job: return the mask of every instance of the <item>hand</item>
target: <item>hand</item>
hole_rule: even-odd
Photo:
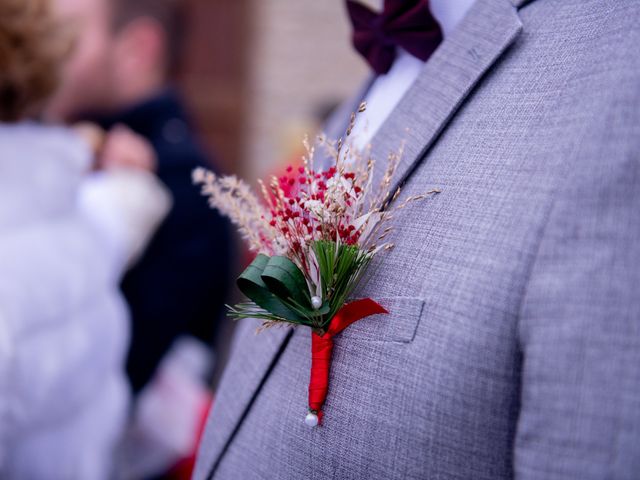
[[[150,172],[155,171],[157,163],[157,158],[152,146],[146,139],[124,126],[118,125],[108,132],[105,137],[104,142],[97,157],[97,165],[98,169],[108,170],[115,168],[134,168]]]

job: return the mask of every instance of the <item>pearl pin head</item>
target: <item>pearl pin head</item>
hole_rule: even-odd
[[[311,303],[314,310],[319,310],[322,305],[322,299],[318,296],[313,296],[311,299]]]
[[[318,417],[315,413],[311,412],[310,412],[306,415],[305,420],[305,424],[310,427],[312,428],[317,426],[318,424]]]

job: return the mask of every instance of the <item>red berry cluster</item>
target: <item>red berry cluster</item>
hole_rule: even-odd
[[[337,235],[342,242],[351,245],[357,244],[361,234],[351,223],[353,219],[349,216],[336,214],[328,219],[320,220],[307,209],[307,201],[311,200],[321,202],[327,211],[332,211],[327,193],[329,180],[340,174],[334,166],[325,171],[317,172],[301,167],[296,170],[291,165],[286,169],[286,174],[277,179],[277,189],[273,188],[275,196],[272,200],[270,212],[271,216],[270,225],[278,230],[279,234],[283,237],[294,253],[304,257],[301,246],[309,244],[313,240],[320,239],[335,240]],[[353,203],[352,194],[359,195],[362,191],[361,187],[356,184],[355,173],[349,172],[341,175],[349,182],[351,192],[344,192],[344,203],[349,206]]]

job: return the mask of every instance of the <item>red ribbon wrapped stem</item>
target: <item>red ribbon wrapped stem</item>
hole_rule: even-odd
[[[334,341],[334,336],[341,332],[354,322],[374,314],[389,313],[386,309],[370,298],[366,298],[345,304],[336,314],[330,322],[326,333],[322,336],[312,331],[312,361],[310,378],[308,403],[310,412],[317,414],[318,424],[322,422],[322,409],[328,392],[329,374]]]

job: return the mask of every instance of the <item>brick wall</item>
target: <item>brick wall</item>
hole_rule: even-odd
[[[253,0],[254,33],[252,37],[250,72],[251,76],[248,84],[249,114],[247,121],[249,139],[245,152],[250,176],[263,175],[273,169],[273,165],[286,160],[292,147],[291,142],[301,142],[302,131],[314,128],[309,121],[319,106],[326,103],[347,98],[355,91],[368,72],[366,66],[352,49],[350,42],[350,29],[343,0]]]
[[[246,87],[249,80],[248,66],[250,59],[249,43],[253,30],[251,26],[251,0],[185,0],[186,34],[177,82],[185,96],[196,122],[203,142],[211,152],[215,152],[219,168],[226,172],[241,172],[244,159],[244,125],[246,110]]]
[[[188,26],[181,71],[178,80],[197,121],[204,143],[219,154],[219,165],[224,171],[240,173],[252,177],[263,175],[290,155],[293,142],[297,146],[302,139],[303,132],[315,129],[310,122],[319,106],[347,98],[367,75],[368,70],[362,61],[353,51],[350,44],[350,29],[343,0],[186,0]]]

